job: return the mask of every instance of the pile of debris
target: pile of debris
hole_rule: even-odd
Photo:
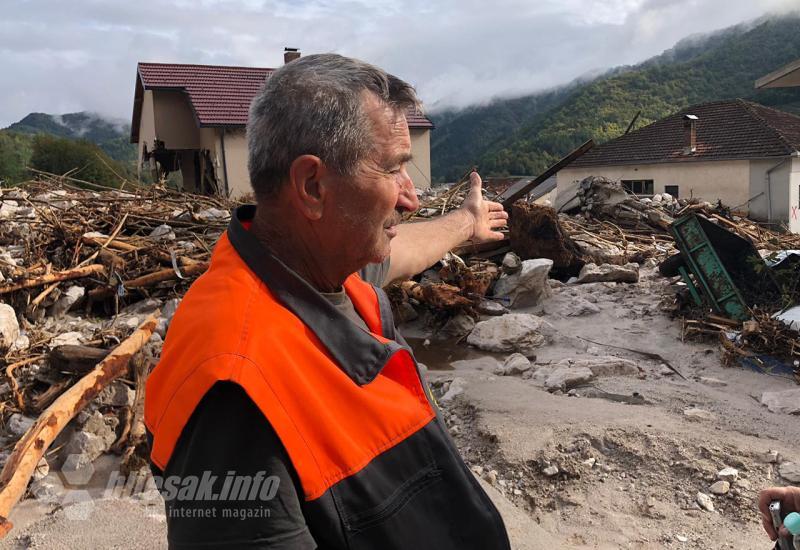
[[[127,184],[127,189],[112,190],[71,178],[45,175],[20,187],[0,189],[0,259],[0,413],[3,428],[0,434],[0,520],[8,517],[9,510],[24,493],[31,475],[30,493],[39,498],[52,498],[54,489],[48,474],[51,465],[63,471],[79,471],[109,449],[123,455],[123,469],[137,470],[144,465],[143,390],[146,376],[159,354],[168,323],[188,285],[209,266],[210,251],[229,220],[232,203],[222,199],[177,193],[158,186],[142,188]]]
[[[766,355],[793,366],[800,374],[800,347],[796,328],[775,319],[775,313],[800,301],[800,286],[797,265],[784,251],[800,248],[800,235],[769,229],[731,211],[720,203],[715,205],[696,199],[676,199],[667,193],[641,198],[625,190],[618,182],[592,176],[580,181],[575,199],[563,204],[559,213],[552,207],[519,199],[511,205],[507,239],[477,247],[459,247],[443,261],[439,269],[430,270],[415,280],[390,291],[399,320],[414,320],[422,311],[430,314],[433,326],[440,327],[446,335],[464,337],[481,314],[503,313],[510,305],[535,304],[546,291],[541,283],[551,277],[567,283],[601,281],[636,282],[639,266],[662,266],[662,274],[672,278],[678,294],[670,309],[683,319],[685,337],[722,338],[726,361],[745,357],[758,364]],[[732,280],[741,286],[742,313],[733,316],[710,296],[703,300],[703,287],[710,288],[716,284],[702,279],[681,257],[681,242],[676,240],[676,220],[699,219],[711,235],[723,234],[722,240],[737,241],[735,253],[715,252],[724,264],[728,262]],[[423,200],[422,217],[439,215],[459,205],[467,191],[462,183],[447,190],[429,191]],[[783,273],[774,264],[791,265],[783,284],[772,285],[772,273]],[[743,334],[743,322],[750,320],[751,331]],[[690,284],[695,287],[694,300],[688,297]],[[753,251],[750,258],[741,256],[745,249]],[[459,331],[452,331],[455,319]],[[685,279],[678,268],[684,266]]]

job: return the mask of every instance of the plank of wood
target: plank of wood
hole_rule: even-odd
[[[594,146],[594,141],[590,139],[563,158],[545,170],[542,174],[531,180],[524,180],[515,184],[505,191],[498,197],[497,202],[501,202],[505,209],[509,209],[515,201],[529,192],[588,151]]]

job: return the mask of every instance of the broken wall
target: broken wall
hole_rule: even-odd
[[[164,142],[165,149],[200,149],[200,141],[199,130],[189,104],[188,96],[184,92],[178,91],[154,90],[153,95],[154,116],[155,124],[155,138]]]

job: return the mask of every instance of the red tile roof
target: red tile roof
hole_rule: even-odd
[[[250,103],[256,95],[265,81],[276,69],[246,67],[155,63],[138,63],[138,78],[144,89],[160,89],[183,90],[187,93],[199,126],[244,126],[247,121]],[[408,125],[413,128],[433,128],[431,121],[418,111],[407,113]],[[139,122],[135,109],[133,124],[133,135],[137,136]]]
[[[800,117],[741,99],[735,99],[705,103],[692,106],[592,149],[572,163],[570,167],[582,167],[607,165],[763,158],[789,155],[800,149]],[[696,115],[696,151],[692,154],[684,154],[684,125],[683,115]]]

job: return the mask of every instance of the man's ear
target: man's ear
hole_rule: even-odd
[[[289,172],[289,187],[290,195],[293,205],[310,220],[319,220],[323,214],[326,191],[326,185],[322,182],[329,172],[320,158],[313,155],[301,155],[292,162]]]

